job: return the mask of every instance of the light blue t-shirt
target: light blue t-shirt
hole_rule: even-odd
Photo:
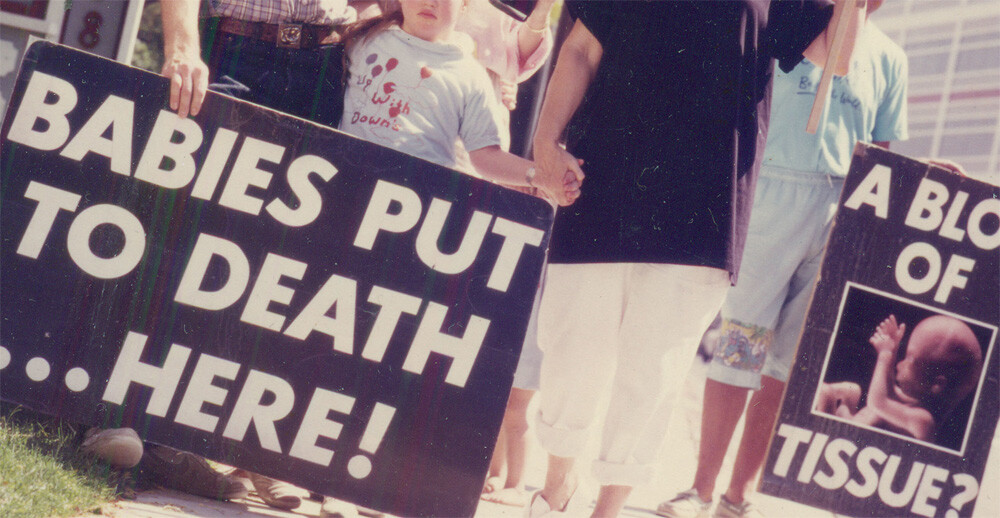
[[[505,110],[496,98],[491,81],[485,69],[471,56],[472,40],[468,35],[456,32],[448,42],[429,42],[409,34],[398,27],[393,27],[357,43],[350,53],[350,78],[346,88],[344,112],[339,129],[355,136],[452,168],[456,167],[455,140],[460,139],[468,151],[505,143],[506,128],[500,128],[498,112]]]
[[[816,134],[808,134],[805,129],[823,69],[804,59],[788,74],[775,67],[769,132],[762,165],[837,176],[846,176],[856,142],[897,141],[907,139],[907,60],[903,50],[869,21],[865,25],[853,55],[850,70],[846,76],[833,76],[831,95],[826,104]]]

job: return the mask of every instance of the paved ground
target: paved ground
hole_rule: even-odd
[[[660,501],[688,487],[693,479],[701,403],[701,390],[704,384],[705,368],[697,359],[693,365],[668,435],[660,465],[666,467],[651,485],[636,488],[625,513],[628,517],[648,518],[656,516],[652,511]],[[156,490],[139,493],[135,500],[123,500],[104,508],[103,515],[116,518],[251,518],[270,517],[295,518],[318,516],[320,503],[308,500],[294,512],[282,512],[266,506],[252,494],[248,498],[234,502],[216,502],[171,491]],[[833,518],[837,516],[830,512],[758,494],[754,500],[765,516],[772,518]],[[1000,463],[995,451],[991,457],[974,516],[983,518],[1000,516]],[[474,518],[514,518],[522,516],[522,509],[482,501]],[[544,457],[536,445],[527,468],[527,481],[530,487],[540,487],[544,477]],[[721,479],[729,472],[733,455],[730,451]],[[584,488],[586,498],[593,498],[597,489],[591,486]],[[739,441],[735,436],[733,445]]]

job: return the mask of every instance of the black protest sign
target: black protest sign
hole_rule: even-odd
[[[873,146],[858,145],[844,187],[839,208],[768,455],[760,491],[854,516],[900,516],[955,517],[971,515],[997,423],[1000,386],[998,381],[997,330],[1000,320],[1000,188],[914,161]]]
[[[26,56],[2,130],[2,320],[0,359],[3,399],[90,425],[135,428],[146,440],[182,449],[399,515],[460,516],[474,513],[507,398],[541,270],[552,210],[545,202],[295,118],[211,93],[198,117],[182,120],[166,106],[169,84],[164,78],[60,46],[37,43]]]

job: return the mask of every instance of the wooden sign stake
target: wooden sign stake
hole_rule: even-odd
[[[811,134],[815,134],[830,91],[835,68],[847,44],[847,34],[850,21],[857,15],[857,11],[866,7],[866,0],[845,0],[836,4],[831,22],[834,35],[828,53],[821,78],[807,124],[806,131]]]

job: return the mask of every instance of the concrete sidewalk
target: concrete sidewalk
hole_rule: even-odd
[[[135,500],[122,500],[109,505],[102,509],[103,516],[119,518],[262,518],[266,517],[289,518],[318,517],[320,502],[306,499],[298,509],[292,512],[282,511],[269,507],[254,495],[234,502],[219,502],[169,490],[153,490],[139,493]],[[837,515],[817,509],[766,497],[756,499],[767,517],[814,517],[833,518]],[[481,501],[474,518],[517,518],[524,515],[521,508]],[[653,510],[655,503],[647,508],[631,505],[623,513],[624,517],[650,518],[657,516]],[[585,506],[592,507],[592,501]]]
[[[696,466],[701,410],[701,401],[705,378],[706,365],[697,358],[693,363],[671,423],[660,460],[661,472],[651,484],[635,488],[623,516],[645,518],[656,516],[654,511],[658,503],[690,487]],[[293,512],[284,512],[268,507],[254,495],[234,502],[218,502],[167,490],[140,492],[135,500],[122,500],[104,507],[102,515],[116,518],[254,518],[267,517],[296,518],[318,516],[320,503],[309,499]],[[763,515],[772,518],[836,518],[831,512],[763,495],[755,495],[752,499]],[[990,458],[973,517],[1000,517],[1000,464],[994,451]],[[526,480],[530,490],[542,486],[545,472],[545,456],[538,446],[533,444],[526,469]],[[521,508],[480,501],[475,518],[516,518],[524,515]],[[587,507],[591,507],[598,488],[585,481],[580,490]],[[721,488],[730,472],[735,451],[733,446],[727,455],[718,483]],[[590,462],[581,458],[581,473],[585,475]],[[741,423],[731,444],[738,444]],[[901,514],[907,514],[908,509],[901,509]]]
[[[101,511],[104,516],[120,518],[260,518],[268,517],[287,518],[318,517],[320,508],[320,501],[304,500],[302,505],[292,512],[282,511],[269,507],[254,495],[234,502],[218,502],[170,490],[152,490],[139,493],[135,500],[123,500],[107,506]],[[520,508],[482,502],[476,515],[500,518],[515,518],[523,515]]]

